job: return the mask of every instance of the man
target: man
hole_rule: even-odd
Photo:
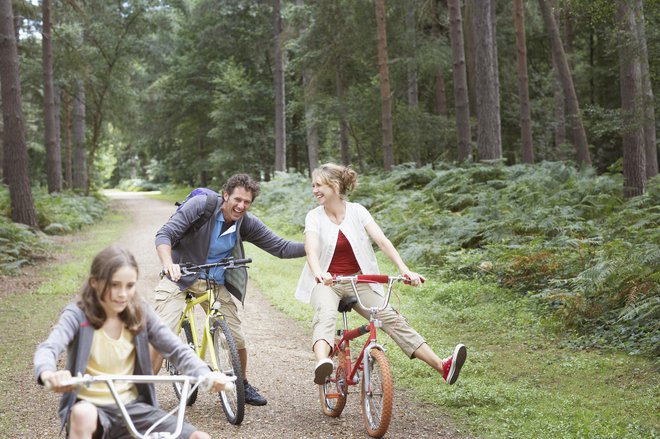
[[[206,281],[192,276],[181,277],[180,263],[206,264],[216,262],[228,257],[245,258],[243,241],[249,242],[279,258],[305,257],[304,244],[286,240],[278,236],[253,215],[247,212],[260,191],[259,184],[246,174],[238,174],[229,178],[223,189],[222,196],[211,218],[197,229],[191,226],[206,210],[207,196],[195,196],[188,199],[156,234],[156,247],[165,275],[155,290],[155,310],[174,332],[184,306],[186,291],[202,293],[206,288]],[[219,268],[211,272],[213,279],[221,286],[217,294],[226,320],[235,338],[242,367],[245,390],[245,403],[253,405],[265,405],[268,401],[247,381],[247,352],[237,305],[232,296],[242,303],[245,299],[247,280],[247,269],[226,270]],[[152,352],[154,371],[159,371],[163,360],[157,353]]]

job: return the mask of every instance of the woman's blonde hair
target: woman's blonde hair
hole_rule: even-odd
[[[327,163],[321,165],[312,172],[312,180],[334,188],[340,196],[342,198],[346,198],[348,193],[357,187],[357,173],[349,166],[344,166],[331,163]]]
[[[98,330],[103,324],[107,317],[101,302],[110,291],[113,275],[120,269],[124,267],[133,268],[138,275],[138,265],[133,255],[127,250],[118,246],[109,246],[98,253],[92,262],[89,275],[81,290],[78,305],[83,311],[94,328]],[[141,329],[144,323],[144,315],[142,305],[142,300],[136,292],[129,301],[127,307],[118,315],[130,332],[136,333]],[[98,288],[93,288],[91,280],[95,280]]]

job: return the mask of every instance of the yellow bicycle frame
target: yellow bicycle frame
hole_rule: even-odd
[[[215,349],[213,344],[211,324],[215,318],[224,319],[223,315],[218,309],[213,306],[216,302],[215,290],[214,286],[211,282],[204,293],[196,297],[191,293],[187,293],[184,310],[180,319],[177,325],[177,335],[180,335],[182,326],[184,320],[188,320],[190,324],[191,334],[195,352],[205,362],[207,348],[211,358],[211,366],[213,371],[219,371]],[[206,302],[207,306],[201,343],[200,342],[196,327],[195,314],[195,306],[204,304]]]

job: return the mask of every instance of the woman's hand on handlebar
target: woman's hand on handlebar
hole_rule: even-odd
[[[417,273],[413,272],[409,270],[406,270],[400,274],[409,280],[404,283],[407,283],[413,286],[418,286],[422,284],[426,279],[421,275]]]
[[[161,274],[163,275],[167,275],[171,280],[175,282],[179,280],[181,277],[181,269],[179,265],[180,264],[170,263],[168,264],[164,264],[163,267]]]
[[[315,279],[317,283],[321,283],[327,286],[331,286],[336,282],[331,274],[326,272],[321,274],[315,275]]]
[[[62,386],[61,383],[69,381],[72,377],[69,370],[60,370],[56,371],[47,371],[42,373],[40,377],[42,381],[46,388],[58,393],[64,393],[69,392],[74,390],[74,387],[69,385],[67,386]]]

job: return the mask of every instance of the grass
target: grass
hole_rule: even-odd
[[[458,383],[450,387],[443,384],[437,374],[421,362],[407,359],[394,343],[383,336],[398,387],[412,389],[418,400],[433,404],[439,413],[451,416],[459,429],[475,436],[493,438],[649,438],[660,436],[660,385],[657,364],[647,359],[616,352],[577,350],[558,347],[558,338],[546,322],[538,319],[534,301],[496,286],[474,281],[438,283],[431,279],[421,288],[401,287],[391,303],[403,313],[440,356],[448,356],[456,342],[464,342],[469,348],[468,360]],[[250,275],[252,281],[279,310],[311,327],[312,308],[294,299],[295,288],[303,263],[302,259],[280,260],[248,244],[245,253],[254,260]],[[393,272],[393,267],[381,259],[381,270]],[[302,239],[298,236],[286,236],[290,239]]]
[[[83,231],[83,239],[57,251],[71,255],[68,262],[58,266],[44,265],[45,269],[54,271],[45,274],[46,280],[34,291],[17,291],[11,296],[0,298],[0,319],[3,323],[3,330],[0,334],[0,368],[3,372],[3,379],[0,383],[0,393],[4,395],[0,408],[0,431],[16,431],[16,422],[28,422],[11,415],[11,402],[22,397],[16,394],[15,383],[26,369],[32,370],[32,363],[25,364],[25,351],[34,352],[38,343],[46,339],[50,325],[28,323],[52,321],[54,309],[63,309],[77,292],[89,269],[90,262],[99,250],[115,241],[125,226],[126,218],[112,212],[105,217],[104,221],[88,228]]]

